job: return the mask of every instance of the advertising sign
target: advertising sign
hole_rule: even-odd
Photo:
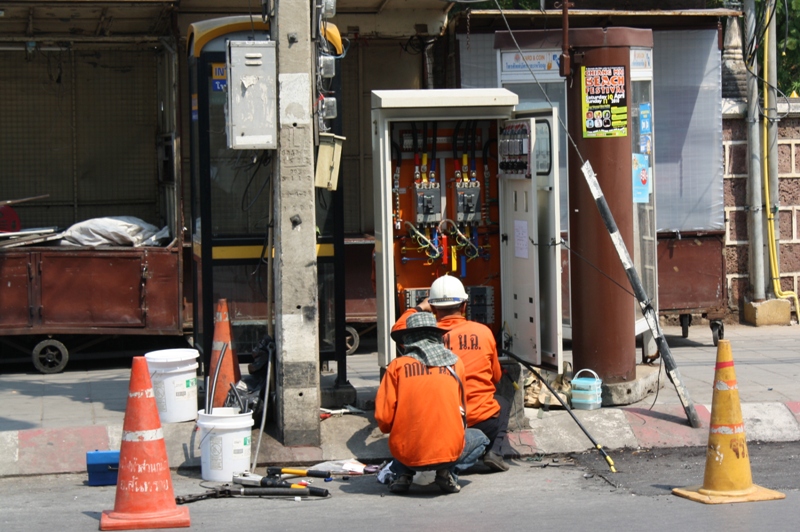
[[[627,136],[628,120],[627,116],[626,79],[626,70],[624,66],[591,67],[581,66],[582,106],[582,126],[584,138],[621,137]]]
[[[224,63],[212,63],[212,91],[219,92],[224,91],[227,84],[227,65]]]
[[[557,73],[559,69],[560,55],[560,51],[556,50],[541,50],[537,51],[523,51],[522,55],[518,51],[501,53],[501,72],[529,72],[529,68],[535,73],[551,71]]]
[[[649,166],[649,159],[647,155],[643,154],[633,154],[632,167],[633,189],[633,203],[649,203],[649,194],[652,190],[651,170]]]

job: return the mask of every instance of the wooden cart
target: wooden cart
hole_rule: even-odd
[[[69,359],[70,350],[77,351],[116,335],[180,335],[184,334],[181,246],[177,238],[169,247],[124,247],[99,248],[39,247],[31,246],[0,250],[0,297],[3,309],[0,313],[0,342],[19,351],[30,353],[35,367],[42,373],[55,373],[63,370]]]
[[[346,266],[345,275],[346,339],[347,355],[351,355],[358,349],[360,342],[360,336],[368,333],[377,328],[377,316],[376,295],[374,281],[374,237],[369,235],[362,238],[345,238],[345,245]]]
[[[699,314],[708,319],[714,346],[718,344],[719,339],[724,338],[724,325],[723,320],[727,307],[727,289],[724,250],[724,233],[697,233],[679,235],[659,236],[657,251],[659,289],[658,294],[659,314],[664,315],[678,315],[683,337],[687,339],[693,316]]]

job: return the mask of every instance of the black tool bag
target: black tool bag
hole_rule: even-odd
[[[265,392],[269,389],[274,389],[274,384],[267,385],[267,375],[271,357],[273,366],[271,373],[270,380],[274,382],[274,355],[276,347],[274,339],[270,335],[266,335],[259,342],[252,353],[253,362],[248,365],[249,375],[243,375],[240,381],[230,389],[224,405],[228,407],[239,408],[241,412],[252,411],[256,427],[260,426],[265,402]],[[274,405],[274,391],[267,399],[270,403]],[[269,407],[268,414],[273,413],[276,409]]]

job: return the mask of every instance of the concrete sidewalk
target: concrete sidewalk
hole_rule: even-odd
[[[130,363],[112,369],[70,370],[54,375],[39,375],[32,367],[23,373],[0,374],[0,476],[49,474],[86,471],[86,450],[119,449],[126,404]],[[665,333],[685,385],[705,426],[696,430],[690,427],[673,385],[663,378],[659,393],[633,405],[574,412],[594,438],[607,449],[706,445],[716,356],[709,328],[693,326],[688,339],[680,338],[680,327],[666,326]],[[800,327],[756,327],[726,324],[725,337],[731,342],[748,441],[800,441]],[[298,465],[353,458],[372,463],[389,458],[386,436],[380,433],[369,410],[366,415],[346,415],[321,421],[321,447],[284,447],[266,433],[260,444],[259,463]],[[527,408],[519,411],[512,425],[531,427],[510,432],[507,456],[514,457],[582,451],[591,448],[591,443],[565,411],[553,409],[546,413]],[[164,424],[163,428],[171,468],[200,467],[200,451],[195,422]],[[348,380],[357,390],[361,407],[373,400],[380,379],[375,352],[348,356]],[[253,451],[258,440],[258,431],[253,432]]]

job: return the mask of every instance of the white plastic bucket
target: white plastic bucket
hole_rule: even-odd
[[[224,407],[212,408],[211,414],[206,414],[204,410],[197,411],[197,424],[200,428],[201,474],[203,480],[230,483],[234,475],[250,469],[251,451],[251,432],[254,421],[252,417],[252,412],[240,413],[238,408]]]
[[[589,369],[582,369],[575,374],[572,380],[572,396],[571,400],[573,409],[588,410],[599,409],[602,405],[602,381],[596,373]],[[590,372],[595,378],[580,378],[577,376],[583,372]]]
[[[145,355],[150,373],[154,393],[161,422],[166,423],[181,422],[195,420],[197,411],[198,401],[197,396],[198,392],[196,371],[198,367],[196,360],[200,354],[196,349],[184,348],[182,349],[169,349],[150,352]]]

